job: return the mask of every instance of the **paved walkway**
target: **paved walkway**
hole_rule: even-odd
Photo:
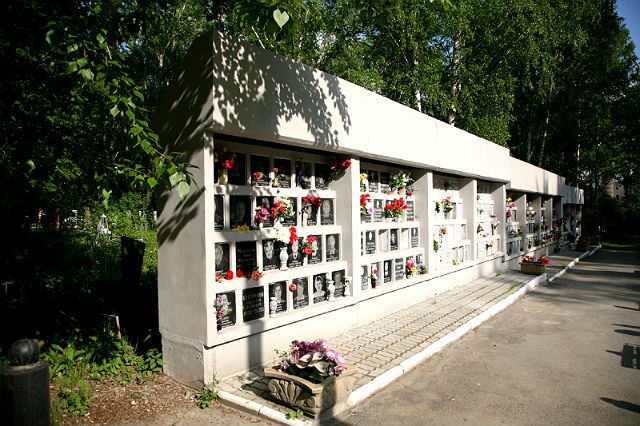
[[[590,252],[564,251],[550,256],[551,263],[547,267],[547,274],[535,277],[515,271],[507,271],[472,281],[414,305],[369,324],[361,326],[328,340],[329,345],[358,367],[355,388],[346,404],[353,406],[465,334],[504,309],[539,284],[554,280]],[[255,369],[232,377],[218,384],[216,390],[225,403],[282,424],[313,424],[310,419],[292,421],[286,418],[289,409],[270,400],[267,388],[267,380],[263,377],[262,369]]]

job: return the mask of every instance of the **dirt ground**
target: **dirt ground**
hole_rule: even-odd
[[[214,402],[210,408],[200,409],[197,405],[197,392],[178,383],[167,376],[157,373],[142,383],[131,382],[124,385],[101,383],[95,384],[92,393],[92,401],[88,413],[83,416],[62,416],[61,425],[177,425],[198,424],[219,424],[245,426],[250,425],[266,425],[273,424],[265,420],[223,405],[221,402]]]

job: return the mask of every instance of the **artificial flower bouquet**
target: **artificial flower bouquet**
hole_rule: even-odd
[[[313,250],[313,243],[316,242],[316,236],[312,235],[308,235],[303,241],[300,247],[300,251],[303,256],[310,256]]]
[[[345,174],[347,169],[350,167],[351,163],[350,159],[343,159],[341,160],[335,159],[330,162],[329,166],[330,170],[329,182],[334,181],[340,178]]]
[[[397,190],[402,188],[406,188],[409,184],[413,182],[413,180],[409,174],[405,173],[401,170],[398,173],[391,175],[389,183],[389,188],[393,190]]]
[[[324,339],[320,339],[310,342],[293,340],[288,348],[279,350],[275,349],[279,359],[278,369],[289,374],[301,377],[315,383],[320,383],[330,376],[337,376],[345,371],[345,360],[343,356],[328,347]]]
[[[404,198],[399,198],[391,201],[387,201],[385,208],[385,218],[398,218],[404,214],[404,212],[407,208]]]
[[[371,204],[370,194],[366,193],[368,194],[361,194],[360,197],[360,207],[361,215],[364,216],[368,215],[372,215],[373,211],[373,207]]]
[[[289,218],[293,215],[293,206],[291,201],[286,197],[281,197],[276,199],[271,209],[271,217],[276,221],[282,221]]]
[[[214,308],[216,311],[216,319],[220,319],[227,315],[230,311],[230,303],[225,295],[218,294],[215,299],[214,304]]]
[[[538,263],[544,265],[548,265],[551,261],[544,255],[537,259],[533,256],[524,256],[522,259],[522,263]]]

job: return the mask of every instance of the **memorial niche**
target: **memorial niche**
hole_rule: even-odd
[[[289,197],[288,199],[291,204],[292,212],[291,216],[290,216],[286,218],[281,221],[282,226],[287,227],[296,226],[297,224],[297,213],[296,215],[297,207],[297,199],[295,198]]]
[[[263,271],[275,270],[279,268],[279,259],[277,254],[275,250],[275,239],[267,239],[262,241],[262,250],[263,254],[262,263]]]
[[[277,184],[273,185],[283,188],[291,188],[291,160],[285,159],[279,159],[275,158],[274,161],[274,169],[277,169],[277,172],[274,172],[275,176],[277,180]]]
[[[339,260],[340,255],[339,238],[339,234],[329,234],[326,238],[326,260],[327,262],[331,261],[335,261]]]
[[[305,189],[311,189],[311,164],[307,162],[296,161],[296,186]]]
[[[373,202],[374,211],[373,212],[373,216],[374,222],[383,222],[384,220],[384,204],[382,199],[374,199]]]
[[[264,287],[252,287],[254,288],[243,289],[242,296],[243,322],[246,322],[262,318],[265,314],[264,297]]]
[[[390,260],[385,260],[383,263],[384,270],[383,277],[383,281],[386,283],[391,281],[392,279],[392,260],[388,259]]]
[[[308,277],[294,278],[292,281],[297,287],[293,293],[293,308],[298,309],[309,305],[308,282]]]
[[[339,270],[332,273],[332,280],[334,281],[335,289],[334,296],[337,297],[344,296],[345,288],[345,270]]]
[[[321,204],[320,209],[320,225],[334,225],[334,200],[330,199],[324,199]]]
[[[221,195],[215,195],[214,198],[215,207],[214,218],[214,230],[224,230],[224,197]]]
[[[230,292],[216,293],[216,299],[219,297],[222,303],[228,303],[228,308],[227,313],[220,318],[217,319],[217,326],[219,330],[228,327],[235,325],[236,321],[236,311],[235,296],[235,292],[229,291]]]
[[[312,289],[313,303],[319,303],[326,300],[326,278],[325,274],[317,274],[313,276],[313,285]]]
[[[251,212],[250,208],[251,204],[251,196],[230,196],[230,208],[231,212],[230,223],[230,228],[235,229],[239,226],[246,225],[248,226],[251,222]]]
[[[390,239],[389,246],[390,250],[398,250],[398,234],[399,230],[397,229],[391,229],[390,232]]]
[[[215,269],[217,274],[223,274],[230,270],[230,256],[229,258],[230,251],[230,247],[229,243],[215,243]]]
[[[255,268],[257,264],[257,258],[256,241],[247,241],[243,242],[236,242],[236,264],[235,266],[236,270],[242,271],[243,275],[251,275]]]
[[[263,187],[270,186],[269,169],[269,158],[264,156],[258,156],[252,155],[250,158],[250,165],[251,179],[252,185]]]
[[[276,314],[287,310],[287,306],[285,289],[286,285],[286,281],[280,281],[269,284],[269,298],[270,302],[274,296],[277,304],[276,310]]]
[[[308,264],[317,264],[322,262],[322,244],[321,235],[314,235],[315,241],[311,243],[311,247],[312,251],[308,258]]]
[[[302,266],[303,262],[303,258],[302,254],[300,250],[300,245],[302,244],[303,238],[301,237],[296,239],[292,244],[288,245],[287,251],[288,257],[287,261],[287,265],[289,268],[293,268]]]
[[[395,280],[400,280],[404,278],[405,270],[404,258],[399,258],[395,260]]]
[[[380,191],[383,192],[388,192],[390,189],[389,185],[390,179],[390,173],[386,172],[380,172]]]
[[[407,208],[405,212],[406,221],[414,221],[415,219],[415,205],[414,201],[408,201],[406,202]]]
[[[368,266],[366,265],[361,265],[361,287],[362,291],[367,289],[369,285],[368,280],[369,280],[368,273]]]
[[[376,246],[375,231],[371,230],[365,232],[365,253],[368,254],[374,254],[376,251]]]
[[[315,187],[317,189],[329,189],[329,168],[328,164],[319,163],[315,163],[314,167],[315,169],[315,177],[314,175]]]
[[[246,185],[246,167],[245,162],[246,156],[243,154],[235,153],[235,160],[234,165],[228,172],[228,180],[229,184],[238,185]]]
[[[411,248],[415,248],[419,246],[419,238],[418,227],[413,227],[415,228],[411,228],[410,234],[410,238]]]
[[[368,174],[369,190],[371,192],[378,192],[379,190],[378,177],[378,171],[374,170],[369,170],[367,174]]]

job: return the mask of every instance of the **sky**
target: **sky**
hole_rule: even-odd
[[[630,36],[634,43],[636,56],[640,58],[640,0],[617,0],[617,9],[618,15],[624,19],[624,24],[630,32]]]

